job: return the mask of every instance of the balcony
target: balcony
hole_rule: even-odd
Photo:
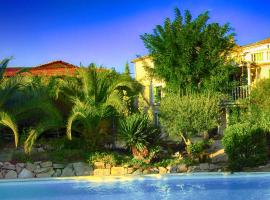
[[[239,86],[232,90],[231,95],[233,101],[236,101],[245,99],[249,98],[251,89],[251,86],[247,85],[243,85],[245,86]]]

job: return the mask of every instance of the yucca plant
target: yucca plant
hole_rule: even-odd
[[[119,126],[119,130],[118,135],[120,140],[122,140],[131,151],[135,159],[142,159],[146,158],[149,154],[150,147],[153,147],[157,142],[160,138],[161,135],[159,130],[153,126],[152,121],[151,123],[148,117],[148,116],[144,114],[136,113],[120,120]]]

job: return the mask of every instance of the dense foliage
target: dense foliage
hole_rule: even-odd
[[[236,124],[231,126],[226,129],[224,137],[222,141],[225,151],[229,158],[229,165],[232,170],[240,170],[246,167],[252,167],[264,164],[266,163],[268,158],[267,155],[267,150],[266,135],[263,129],[257,128],[256,126],[252,126],[248,123],[244,123],[240,124]]]
[[[16,147],[19,142],[24,144],[25,153],[30,153],[37,140],[45,136],[62,136],[66,133],[70,140],[73,136],[82,138],[80,148],[85,149],[91,149],[104,148],[107,142],[111,144],[115,141],[116,137],[114,134],[114,130],[120,117],[124,117],[136,111],[134,104],[135,97],[139,93],[141,86],[129,76],[116,73],[116,71],[99,68],[92,64],[87,68],[80,68],[75,76],[46,77],[26,76],[19,75],[8,78],[3,77],[4,72],[9,60],[7,58],[1,62],[0,97],[0,122],[1,128],[9,127],[8,128],[14,135]]]
[[[171,93],[166,95],[162,101],[160,108],[160,120],[162,126],[169,135],[183,139],[186,144],[188,144],[190,139],[192,136],[201,135],[206,132],[218,126],[219,108],[219,96],[214,94],[206,93],[199,94],[191,93],[187,95],[183,96],[176,94]]]
[[[141,35],[141,37],[154,62],[155,68],[153,69],[149,69],[155,77],[163,79],[169,88],[178,91],[188,88],[194,90],[200,91],[206,88],[217,91],[228,91],[233,85],[233,75],[237,69],[228,58],[231,51],[234,46],[234,34],[229,24],[221,25],[217,23],[208,23],[209,17],[208,12],[206,12],[193,19],[189,11],[186,11],[184,16],[182,16],[179,9],[175,9],[175,18],[172,22],[168,17],[165,21],[163,26],[161,25],[156,26],[153,33]]]

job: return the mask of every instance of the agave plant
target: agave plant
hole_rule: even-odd
[[[129,116],[120,120],[119,127],[119,131],[118,133],[119,139],[125,142],[126,146],[130,148],[134,157],[137,159],[142,159],[148,156],[149,154],[149,149],[150,147],[155,145],[155,141],[159,139],[161,135],[160,134],[159,130],[154,127],[153,126],[149,119],[147,115],[138,113]]]
[[[76,85],[65,85],[64,88],[68,97],[72,103],[72,109],[67,121],[67,135],[69,139],[72,139],[72,131],[82,133],[85,138],[89,148],[96,148],[100,143],[101,138],[105,137],[105,133],[107,133],[108,126],[111,120],[119,115],[126,112],[129,108],[128,104],[124,99],[125,95],[131,96],[139,93],[138,88],[134,81],[130,79],[123,78],[113,71],[99,68],[92,64],[87,68],[81,68],[78,72],[79,83]],[[67,91],[68,87],[73,89],[72,93]],[[69,84],[67,81],[63,84]]]

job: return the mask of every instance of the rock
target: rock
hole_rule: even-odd
[[[0,168],[3,166],[3,162],[0,162]]]
[[[177,173],[184,173],[188,171],[188,168],[186,164],[181,164],[177,166]]]
[[[8,170],[16,170],[16,166],[8,162],[5,162],[2,168]]]
[[[53,168],[56,169],[61,169],[65,168],[65,165],[63,164],[53,164]]]
[[[166,174],[167,173],[167,169],[164,167],[160,167],[158,168],[159,170],[159,174]]]
[[[210,170],[213,171],[214,171],[220,168],[219,166],[214,164],[210,164],[209,167]]]
[[[40,165],[42,168],[51,167],[53,166],[51,161],[46,161],[48,162],[42,162]]]
[[[95,162],[94,164],[94,168],[97,169],[101,169],[105,168],[105,163],[103,162]]]
[[[106,169],[110,169],[112,167],[111,164],[106,164],[105,167]]]
[[[39,178],[45,178],[50,177],[55,173],[53,169],[51,167],[50,171],[44,173],[36,174],[36,177]]]
[[[127,170],[127,174],[131,174],[136,170],[132,167],[128,167]]]
[[[76,176],[88,176],[93,174],[93,170],[92,167],[88,166],[87,164],[82,162],[77,162],[79,163],[73,163],[73,165],[74,171]]]
[[[198,166],[189,166],[188,169],[187,173],[188,172],[196,172],[200,171],[200,167]]]
[[[36,168],[36,165],[35,165],[31,163],[26,163],[26,164],[25,168],[28,169],[28,170],[33,172]]]
[[[121,167],[112,167],[111,170],[111,175],[114,176],[120,176],[128,174],[127,173],[127,168]]]
[[[23,168],[25,167],[25,163],[18,163],[15,165],[20,167]]]
[[[61,177],[68,177],[76,175],[75,174],[72,168],[67,166],[67,167],[64,168],[62,172]]]
[[[110,171],[112,170],[109,169],[95,169],[93,173],[95,177],[96,176],[109,176],[110,175]]]
[[[205,171],[209,170],[209,164],[207,163],[201,163],[199,166],[199,167],[201,171]]]
[[[178,171],[178,166],[171,166],[167,167],[169,173],[177,173]]]
[[[3,179],[4,177],[3,173],[0,171],[0,179]]]
[[[23,178],[21,179],[26,178],[33,178],[34,176],[34,174],[30,171],[24,168],[25,169],[21,169],[23,170],[19,173],[18,178]]]
[[[45,167],[43,168],[38,168],[34,170],[34,172],[35,174],[46,173],[52,170],[54,168],[50,167]]]
[[[60,177],[62,173],[62,170],[60,169],[56,169],[54,175],[53,173],[53,177]]]
[[[43,162],[39,161],[37,161],[33,163],[37,166],[41,164]]]
[[[19,174],[22,170],[24,168],[20,167],[17,163],[15,166],[16,168],[16,172]]]
[[[150,174],[158,174],[159,173],[159,169],[157,168],[150,168],[149,171],[150,169]]]
[[[17,177],[17,173],[15,171],[11,170],[10,170],[6,173],[5,178],[6,179],[16,179]]]
[[[143,170],[142,174],[147,175],[147,174],[151,174],[151,173],[150,169],[147,169]]]
[[[135,170],[132,174],[135,175],[141,175],[142,174],[142,170],[140,169]]]

